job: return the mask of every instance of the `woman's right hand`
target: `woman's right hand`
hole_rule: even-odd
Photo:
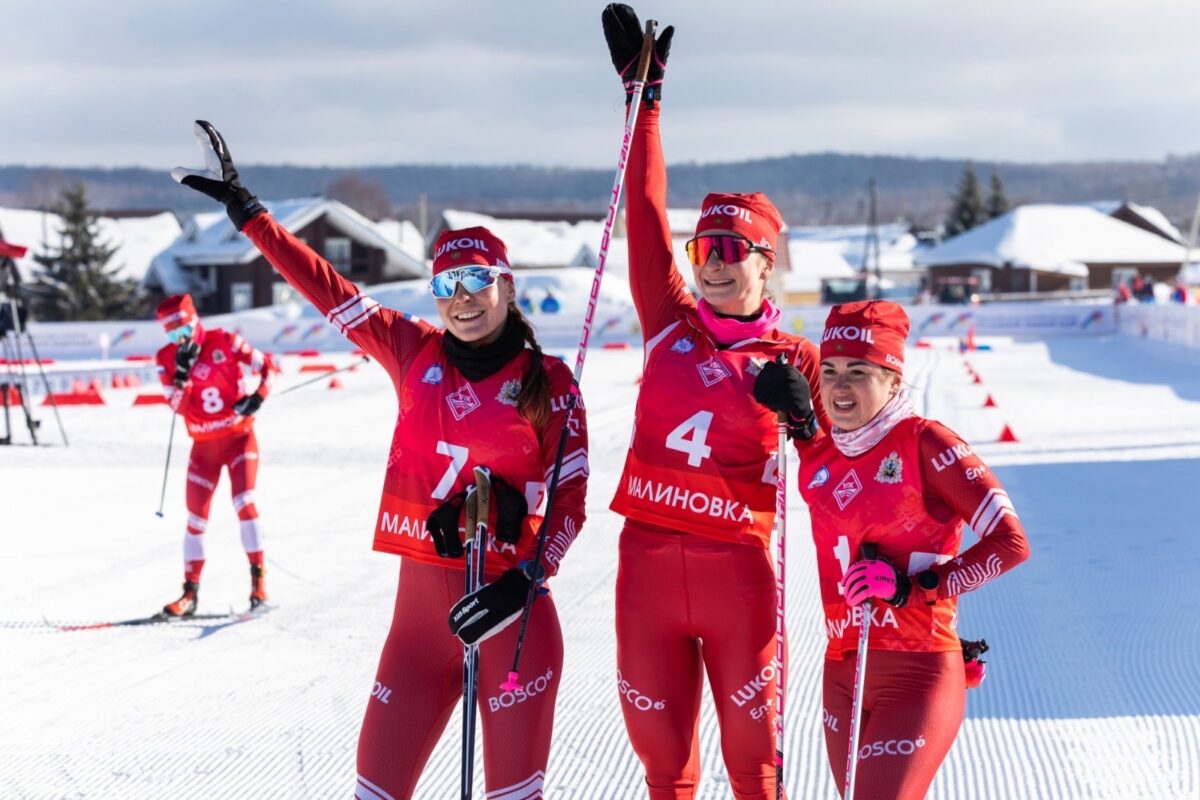
[[[632,98],[632,91],[644,38],[644,30],[634,9],[630,6],[618,2],[607,5],[602,13],[602,25],[613,63],[625,86],[627,104]],[[673,36],[673,26],[667,26],[657,38],[643,93],[646,103],[652,103],[660,98],[664,72]]]
[[[193,131],[204,158],[205,168],[199,170],[177,167],[171,171],[171,176],[176,182],[200,192],[224,204],[231,221],[240,232],[254,216],[266,212],[264,206],[242,184],[237,170],[233,163],[224,139],[211,123],[198,119],[194,124]]]

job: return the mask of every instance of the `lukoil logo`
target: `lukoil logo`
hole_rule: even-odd
[[[546,672],[521,686],[514,691],[506,691],[495,697],[488,698],[488,706],[490,711],[495,712],[503,708],[509,708],[524,702],[533,697],[545,691],[550,684],[554,677],[553,668],[548,668]]]
[[[740,708],[759,694],[765,691],[769,682],[777,675],[777,663],[774,659],[767,664],[749,681],[734,693],[730,695],[730,699]]]
[[[732,204],[722,204],[720,205],[715,205],[703,210],[701,214],[701,220],[711,216],[726,215],[740,219],[748,223],[753,223],[753,220],[748,210]]]
[[[445,253],[456,250],[465,249],[477,249],[485,253],[489,251],[483,240],[464,237],[449,241],[438,247],[434,254],[435,259]]]
[[[618,690],[626,702],[630,703],[638,711],[663,710],[667,703],[662,700],[654,700],[630,685],[628,681],[624,680],[619,669],[617,670]]]
[[[389,699],[392,691],[391,689],[376,681],[373,686],[371,694],[372,697],[377,699],[384,704],[388,704]]]
[[[855,326],[835,326],[826,329],[823,334],[821,342],[839,339],[854,341],[860,341],[870,344],[874,344],[873,332],[868,328],[863,328]]]

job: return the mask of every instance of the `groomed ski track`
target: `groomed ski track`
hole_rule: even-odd
[[[394,395],[381,370],[371,365],[344,377],[341,392],[316,386],[266,402],[257,427],[262,456],[257,502],[267,531],[268,582],[276,610],[248,625],[160,625],[62,633],[40,623],[126,619],[151,613],[178,592],[186,447],[176,442],[165,521],[155,517],[169,419],[164,409],[129,408],[130,390],[112,390],[107,407],[61,409],[73,446],[0,450],[0,798],[340,798],[352,795],[358,728],[392,610],[397,561],[370,551],[370,535],[394,417]],[[909,351],[907,372],[918,406],[973,441],[1008,489],[1031,538],[1031,562],[962,602],[960,633],[991,642],[988,682],[969,694],[967,721],[929,796],[935,798],[1200,798],[1200,613],[1194,578],[1199,563],[1196,515],[1200,470],[1200,351],[1121,337],[989,341],[996,349],[966,355],[985,383],[972,385],[960,354],[942,343]],[[628,443],[641,352],[636,349],[591,351],[583,384],[592,430],[589,520],[553,585],[567,641],[546,796],[589,800],[645,797],[640,769],[624,735],[616,686],[612,618],[619,518],[607,510]],[[819,688],[822,647],[807,516],[793,484],[790,488],[788,550],[790,658],[787,782],[791,798],[835,798],[821,735]],[[223,477],[210,522],[200,611],[219,611],[246,603],[248,573]],[[440,799],[457,795],[458,712],[426,768],[417,797]],[[711,704],[702,717],[703,798],[729,798]],[[1004,423],[1011,425],[1020,442],[992,445]],[[58,442],[51,414],[41,413],[43,439]],[[279,387],[300,381],[292,363]],[[999,408],[981,408],[988,392]]]

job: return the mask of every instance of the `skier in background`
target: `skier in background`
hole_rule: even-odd
[[[856,784],[858,798],[922,799],[957,735],[965,710],[965,688],[983,679],[979,643],[959,641],[957,596],[976,589],[1026,560],[1030,553],[1023,528],[1006,490],[968,444],[941,423],[918,416],[901,382],[909,319],[902,308],[886,300],[836,305],[829,313],[821,343],[820,397],[834,427],[797,441],[802,459],[797,484],[810,512],[828,644],[824,661],[823,715],[827,757],[840,791],[844,792],[860,621],[868,613],[871,619]],[[755,395],[769,409],[803,417],[814,409],[808,379],[792,366],[766,364],[755,384]],[[968,522],[981,541],[961,551],[963,525]],[[877,553],[862,553],[864,542],[876,546]]]
[[[187,472],[186,499],[188,519],[184,541],[184,579],[182,596],[162,608],[168,617],[190,617],[196,612],[201,574],[205,563],[204,537],[212,498],[223,467],[229,472],[234,508],[240,521],[242,543],[250,564],[251,582],[250,605],[252,610],[267,602],[262,534],[254,494],[259,457],[253,416],[269,392],[273,367],[270,359],[237,334],[203,327],[190,294],[168,296],[158,307],[156,315],[170,342],[156,353],[157,370],[172,410],[182,416],[193,442]],[[253,393],[246,394],[242,373],[244,365],[259,375],[259,384]]]
[[[644,769],[650,799],[695,797],[700,776],[698,718],[703,676],[707,671],[721,731],[721,748],[734,798],[773,798],[775,785],[776,583],[769,547],[775,516],[776,417],[754,401],[751,391],[761,365],[781,356],[817,381],[817,347],[807,340],[779,330],[780,312],[765,293],[783,221],[765,194],[710,194],[705,198],[695,235],[686,248],[701,300],[694,301],[674,263],[671,234],[666,215],[667,177],[659,136],[659,96],[674,28],[668,27],[659,35],[643,98],[626,97],[645,104],[638,117],[627,168],[627,219],[630,286],[644,337],[645,365],[635,413],[634,434],[612,509],[627,518],[620,537],[616,600],[618,686],[627,733]],[[602,23],[613,63],[628,88],[633,80],[644,31],[631,7],[614,3],[603,10]],[[795,428],[811,431],[822,411],[792,419]]]
[[[209,123],[195,123],[208,171],[174,170],[174,179],[224,203],[233,224],[257,246],[272,265],[349,339],[382,365],[393,381],[399,406],[374,535],[374,549],[401,556],[393,620],[381,656],[358,744],[356,799],[409,798],[462,692],[463,643],[480,643],[479,685],[487,796],[515,800],[541,797],[563,657],[561,631],[552,594],[539,599],[532,609],[523,654],[525,687],[513,693],[496,690],[510,669],[519,626],[510,625],[520,614],[532,581],[541,583],[554,574],[583,523],[588,462],[586,421],[581,404],[573,410],[554,506],[547,511],[545,499],[573,386],[571,372],[560,360],[544,354],[515,301],[514,281],[503,242],[483,227],[444,231],[435,244],[431,288],[445,331],[378,304],[277,223],[241,183],[222,137]],[[489,467],[492,475],[492,521],[484,587],[465,598],[461,525],[466,490],[476,466]],[[533,563],[536,535],[545,514],[549,538],[541,564]],[[457,622],[451,611],[473,604],[477,612]]]

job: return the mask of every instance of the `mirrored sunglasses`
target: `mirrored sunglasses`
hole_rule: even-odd
[[[178,343],[183,340],[192,338],[194,331],[194,326],[190,324],[185,324],[166,331],[166,335],[169,341],[173,343]]]
[[[500,275],[505,274],[505,270],[498,267],[476,266],[466,266],[447,270],[436,275],[430,280],[430,290],[435,298],[448,299],[453,297],[457,286],[461,284],[467,293],[476,293],[494,284]]]
[[[773,259],[774,254],[770,249],[754,245],[746,238],[731,234],[721,234],[717,235],[696,237],[686,242],[686,249],[689,262],[694,266],[703,266],[714,252],[725,263],[737,263],[745,260],[751,252],[762,252]]]

